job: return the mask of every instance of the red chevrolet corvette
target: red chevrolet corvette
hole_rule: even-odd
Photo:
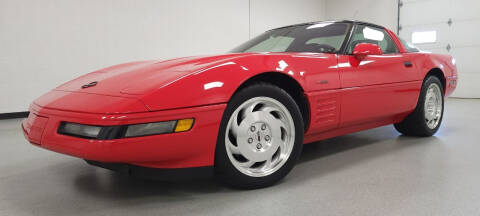
[[[216,175],[232,186],[247,188],[259,188],[273,184],[288,174],[299,157],[303,144],[358,131],[391,124],[402,134],[412,136],[433,136],[442,122],[444,99],[456,88],[457,76],[455,61],[451,56],[422,52],[410,44],[400,39],[388,29],[374,24],[354,21],[329,21],[299,24],[270,30],[223,55],[178,58],[170,60],[133,62],[114,66],[89,73],[62,85],[43,95],[31,104],[29,117],[22,122],[23,132],[30,143],[40,147],[81,158],[93,165],[116,170],[123,170],[134,176],[174,179],[183,177]]]

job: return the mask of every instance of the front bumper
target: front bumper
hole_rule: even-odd
[[[145,167],[158,168],[180,168],[212,166],[214,162],[214,154],[219,126],[226,104],[211,105],[191,108],[176,109],[163,111],[120,114],[96,114],[67,111],[45,108],[32,104],[29,117],[22,122],[22,127],[26,138],[34,145],[57,152],[93,161],[97,161],[105,163],[122,163]],[[173,120],[183,118],[195,118],[195,123],[192,129],[186,132],[156,135],[140,137],[105,140],[88,139],[59,134],[57,132],[60,123],[64,121],[90,125],[109,126]]]
[[[193,179],[197,180],[202,179],[208,179],[214,177],[214,167],[210,166],[187,168],[164,169],[154,168],[150,168],[146,167],[120,163],[107,163],[103,162],[86,160],[87,163],[91,165],[119,172],[123,174],[141,179],[157,180],[170,181],[189,180]]]

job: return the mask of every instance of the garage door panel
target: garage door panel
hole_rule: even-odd
[[[423,51],[427,51],[433,53],[443,54],[452,55],[452,53],[446,50],[448,49],[441,47],[438,48],[426,49],[422,49]]]
[[[451,27],[450,26],[452,34],[451,36],[451,40],[454,46],[458,47],[463,46],[461,47],[468,46],[475,46],[480,44],[478,34],[472,32],[472,29],[477,29],[480,25],[480,19],[471,19],[473,20],[454,21]]]
[[[476,46],[473,46],[469,47],[458,47],[453,49],[451,53],[451,54],[456,60],[457,68],[459,72],[459,76],[461,76],[468,73],[479,74],[478,71],[478,62],[474,61],[477,59],[480,59],[480,53],[478,53],[478,51],[480,47]]]
[[[411,36],[413,32],[426,31],[437,31],[436,35],[437,39],[435,43],[420,44],[416,44],[419,48],[436,53],[451,54],[456,60],[459,76],[459,81],[457,89],[451,96],[480,98],[480,74],[478,64],[475,60],[480,58],[480,43],[477,34],[472,33],[477,30],[480,25],[480,1],[466,0],[403,0],[403,5],[400,9],[400,25],[401,27],[400,36],[407,40],[412,41]],[[451,48],[448,51],[447,47]]]
[[[459,76],[457,87],[452,96],[455,97],[476,98],[480,98],[480,86],[478,82],[479,79],[480,81],[480,74],[476,73],[460,73]]]
[[[452,6],[449,10],[449,15],[454,19],[453,21],[461,20],[478,19],[480,18],[480,14],[478,12],[480,8],[480,1],[474,0],[455,0],[452,5]]]
[[[428,24],[437,23],[441,21],[447,22],[449,16],[441,11],[447,11],[451,9],[451,0],[415,0],[413,1],[402,1],[403,5],[401,9],[400,20],[402,27],[411,26],[409,25]],[[434,10],[439,12],[431,12],[434,7]],[[424,15],[428,12],[428,16]],[[421,19],[418,18],[421,17]]]
[[[412,41],[412,33],[414,32],[431,31],[436,31],[436,35],[437,39],[435,43],[415,44],[415,45],[421,49],[431,51],[435,49],[444,49],[446,52],[446,48],[452,36],[450,32],[451,32],[451,30],[448,25],[442,24],[430,24],[426,25],[423,25],[403,27],[401,31],[400,32],[400,37],[401,37],[409,41]]]
[[[471,46],[467,47],[456,47],[452,50],[451,54],[456,60],[457,67],[459,80],[458,81],[457,89],[452,96],[457,97],[469,97],[480,98],[480,74],[478,70],[478,63],[473,59],[480,59],[480,55],[477,51],[480,47],[476,46]]]

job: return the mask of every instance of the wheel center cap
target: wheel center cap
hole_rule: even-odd
[[[249,148],[252,151],[257,152],[259,153],[267,151],[271,146],[271,142],[272,136],[270,127],[267,123],[259,121],[260,122],[255,122],[251,124],[250,125],[247,132]]]
[[[282,141],[281,138],[281,132],[280,127],[274,127],[275,120],[274,116],[270,116],[267,112],[257,111],[249,115],[248,115],[243,119],[238,127],[239,131],[238,130],[236,140],[238,147],[238,149],[243,156],[250,161],[258,162],[265,161],[271,158],[279,148]]]

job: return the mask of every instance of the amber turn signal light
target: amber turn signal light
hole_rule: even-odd
[[[190,130],[192,128],[194,121],[194,119],[180,119],[182,120],[178,120],[176,125],[175,132],[182,132]]]

